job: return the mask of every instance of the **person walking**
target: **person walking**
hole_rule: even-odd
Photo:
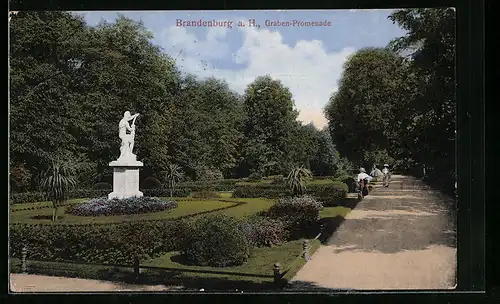
[[[384,164],[384,167],[382,171],[383,177],[383,186],[385,187],[389,187],[390,177],[391,173],[389,169],[389,165],[388,164]]]

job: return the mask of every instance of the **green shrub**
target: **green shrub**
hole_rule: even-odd
[[[219,214],[219,215],[203,217],[196,221],[185,242],[182,254],[187,260],[195,265],[221,267],[234,266],[243,264],[248,258],[250,254],[251,245],[243,231],[239,222],[234,218]]]
[[[141,184],[141,189],[158,189],[162,188],[162,184],[161,183],[157,178],[153,177],[148,177],[144,179]]]
[[[217,169],[212,168],[202,167],[197,170],[196,175],[196,180],[199,181],[208,181],[223,180],[224,177],[221,171]]]
[[[258,184],[256,185],[245,185],[236,187],[232,196],[236,198],[256,198],[261,197],[273,199],[293,196],[291,190],[284,184],[279,185],[267,184]],[[348,188],[344,183],[338,182],[331,183],[318,185],[316,184],[306,185],[305,194],[313,197],[325,203],[325,205],[330,205],[346,197]]]
[[[93,199],[83,203],[73,205],[66,209],[66,213],[78,216],[108,216],[117,215],[150,213],[164,211],[178,207],[177,201],[167,201],[154,197],[132,197],[124,199],[109,199],[104,197],[102,198]]]
[[[336,204],[347,196],[348,188],[346,184],[341,182],[336,181],[331,184],[318,185],[314,184],[307,186],[306,194],[313,196],[317,200],[321,201],[323,205],[328,207],[331,206],[335,206]]]
[[[39,192],[26,192],[22,193],[10,193],[9,203],[12,204],[23,204],[28,203],[45,201],[45,196],[43,193]]]
[[[179,186],[189,188],[193,191],[200,191],[204,190],[215,191],[230,191],[234,190],[237,181],[235,180],[215,180],[211,181],[204,181],[186,182],[180,183]]]
[[[185,234],[189,226],[188,220],[170,220],[166,221],[139,221],[110,225],[44,225],[10,224],[10,251],[11,257],[20,257],[23,245],[27,246],[29,259],[39,260],[60,261],[68,260],[92,263],[129,264],[133,262],[135,256],[145,259],[154,257],[167,252],[180,250],[186,238]]]
[[[279,244],[287,240],[289,236],[289,231],[286,229],[288,228],[286,223],[279,219],[275,219],[267,217],[259,216],[253,216],[248,218],[242,222],[241,227],[250,242],[253,246],[270,246]]]
[[[151,197],[166,197],[170,196],[170,190],[165,188],[160,188],[162,189],[143,189],[142,191],[144,196]],[[192,193],[191,189],[182,187],[178,187],[172,191],[173,198],[174,197],[186,197],[190,195]]]
[[[260,197],[273,199],[282,197],[291,196],[292,194],[289,188],[285,185],[255,184],[257,185],[247,185],[237,186],[234,191],[232,195],[235,198],[256,198]]]
[[[269,217],[279,219],[286,222],[291,232],[314,225],[320,218],[320,212],[323,206],[311,196],[300,196],[302,197],[284,198],[281,199],[269,209],[265,214]]]
[[[248,181],[250,182],[254,182],[261,181],[262,179],[262,175],[258,172],[253,172],[255,173],[251,173],[248,177]]]
[[[337,181],[340,181],[344,183],[348,186],[348,193],[355,193],[356,191],[357,186],[357,182],[355,178],[351,176],[346,175],[338,178],[337,177]]]
[[[216,192],[208,190],[200,190],[202,191],[197,191],[192,193],[192,197],[198,199],[215,199],[221,197]]]
[[[100,182],[98,183],[97,183],[93,185],[93,189],[103,189],[110,190],[112,189],[112,185],[106,182]]]

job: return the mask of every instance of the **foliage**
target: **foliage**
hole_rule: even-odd
[[[204,167],[200,167],[196,173],[196,177],[197,181],[206,181],[223,180],[223,175],[221,171],[217,169],[210,168]]]
[[[199,199],[210,199],[219,198],[219,196],[216,192],[208,190],[203,190],[199,191],[196,191],[192,193],[192,198]]]
[[[246,261],[250,255],[251,246],[242,230],[241,231],[239,223],[236,219],[223,215],[215,215],[201,218],[195,222],[193,228],[190,232],[183,248],[182,253],[187,260],[196,265],[204,266],[225,267],[229,266],[240,265]]]
[[[108,190],[112,189],[112,185],[108,183],[104,182],[101,182],[97,183],[93,185],[93,189],[97,189],[99,190],[104,189]]]
[[[236,187],[232,195],[234,198],[255,198],[260,197],[272,199],[294,196],[290,189],[290,188],[285,185],[258,184],[256,185],[248,185]],[[318,199],[326,200],[330,203],[345,198],[347,193],[348,188],[347,185],[341,182],[333,182],[333,183],[318,185],[313,184],[309,185],[305,191],[305,193],[314,197],[318,197]]]
[[[269,217],[279,219],[287,223],[291,230],[292,231],[296,231],[314,224],[318,221],[320,217],[319,213],[323,207],[323,205],[310,196],[301,196],[303,197],[283,198],[281,199],[269,209],[265,214]]]
[[[175,250],[180,250],[186,232],[189,226],[187,221],[183,220],[171,221],[147,221],[135,222],[113,225],[38,225],[16,224],[10,225],[10,253],[12,257],[20,257],[22,248],[25,244],[29,251],[28,259],[56,261],[68,260],[95,263],[126,264],[130,265],[136,255],[143,259],[153,257],[163,253]]]
[[[23,204],[28,203],[39,202],[44,201],[45,197],[43,193],[39,192],[28,192],[24,193],[10,193],[9,204]],[[102,197],[108,195],[110,191],[107,189],[78,189],[72,191],[68,193],[68,199],[83,198],[97,198]],[[144,196],[153,197],[164,197],[170,195],[170,190],[166,189],[144,189],[143,192]],[[191,195],[191,189],[187,188],[177,188],[173,193],[173,197],[186,197]]]
[[[290,143],[298,114],[294,107],[291,94],[288,88],[284,87],[280,81],[274,80],[269,76],[258,77],[247,87],[244,97],[244,106],[245,120],[243,124],[244,128],[244,137],[242,145],[242,161],[240,164],[240,170],[242,175],[248,175],[249,172],[259,172],[264,175],[280,174],[283,169],[284,162],[290,161],[290,151],[293,149]]]
[[[144,179],[141,184],[141,189],[157,189],[162,188],[162,185],[160,181],[155,177],[148,177]]]
[[[303,167],[298,167],[291,170],[285,180],[287,185],[289,186],[292,193],[297,195],[301,195],[304,194],[306,188],[305,183],[306,179],[312,178],[312,173],[307,169]]]
[[[70,208],[66,209],[66,213],[79,216],[109,216],[113,215],[136,214],[157,212],[169,210],[177,207],[179,205],[174,201],[167,201],[153,197],[134,197],[123,199],[108,199],[105,197],[95,199],[79,204],[71,206]]]
[[[176,184],[180,182],[183,178],[184,177],[184,173],[179,165],[175,164],[170,164],[167,166],[167,170],[165,173],[165,180],[167,184],[167,188],[171,191],[170,195],[171,197],[173,196],[173,192],[175,189]]]
[[[32,186],[32,175],[30,171],[26,168],[25,164],[21,163],[10,167],[10,191],[16,193],[24,192],[30,190]]]
[[[251,173],[248,177],[248,181],[253,182],[261,181],[262,179],[262,174],[261,174],[258,172],[255,172]]]
[[[287,240],[289,236],[286,223],[279,219],[275,219],[267,217],[257,216],[251,216],[242,222],[241,226],[247,238],[252,245],[260,247],[263,246],[270,246],[277,245]]]
[[[54,222],[57,218],[57,211],[59,206],[64,204],[69,198],[69,192],[76,184],[75,171],[71,164],[63,162],[62,160],[54,160],[50,168],[41,173],[40,187],[45,195],[46,199],[52,202],[53,206],[53,214],[52,219]]]

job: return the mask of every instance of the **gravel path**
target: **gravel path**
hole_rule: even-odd
[[[12,292],[105,292],[128,291],[169,291],[174,290],[174,288],[161,285],[136,285],[122,284],[114,282],[84,279],[62,277],[22,274],[10,274],[10,288]]]
[[[392,289],[449,289],[455,287],[456,253],[456,232],[451,199],[427,188],[421,181],[408,177],[395,175],[389,189],[376,186],[372,193],[363,199],[352,212],[348,214],[345,220],[324,246],[319,249],[293,279],[290,288],[295,289],[326,288],[333,289],[385,290]]]

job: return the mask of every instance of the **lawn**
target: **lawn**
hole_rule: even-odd
[[[165,211],[152,213],[128,215],[106,216],[100,216],[96,217],[86,216],[76,216],[69,214],[64,214],[66,207],[61,207],[58,212],[59,218],[55,223],[50,220],[52,212],[52,208],[18,211],[10,213],[10,221],[13,223],[25,223],[38,224],[42,223],[67,224],[80,224],[103,223],[116,223],[130,221],[149,220],[170,219],[182,216],[194,214],[231,206],[237,206],[237,202],[230,202],[215,200],[178,200],[179,207]]]
[[[185,280],[203,278],[217,278],[232,281],[248,281],[256,283],[269,283],[273,281],[273,266],[277,261],[283,265],[287,265],[293,262],[301,253],[303,240],[294,240],[278,246],[255,248],[252,256],[242,266],[220,268],[196,266],[189,266],[184,263],[178,252],[171,252],[157,258],[143,262],[140,266],[151,266],[165,268],[176,271],[176,276],[181,277]]]
[[[42,223],[53,224],[79,224],[102,223],[116,223],[130,221],[170,219],[201,213],[205,214],[213,209],[215,213],[220,213],[239,218],[254,214],[267,209],[273,204],[273,200],[261,198],[252,198],[244,199],[230,198],[231,193],[220,193],[220,199],[202,200],[187,198],[171,198],[180,204],[177,208],[161,212],[142,214],[93,217],[87,216],[76,216],[69,214],[65,214],[66,207],[60,207],[58,211],[58,219],[55,223],[50,220],[52,213],[51,202],[44,202],[25,204],[10,205],[11,210],[16,210],[34,207],[48,207],[41,209],[15,211],[10,213],[10,219],[11,223],[23,223],[38,224]],[[74,204],[82,202],[88,199],[75,199],[68,201],[68,204]],[[235,207],[222,210],[215,210],[217,209],[231,207]],[[161,199],[170,200],[169,196]],[[238,206],[238,202],[243,204]]]

